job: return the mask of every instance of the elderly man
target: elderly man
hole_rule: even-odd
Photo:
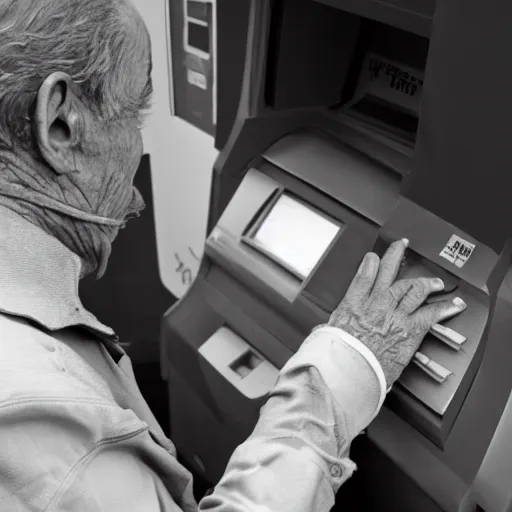
[[[355,468],[349,457],[350,442],[376,417],[387,390],[399,376],[431,325],[460,312],[465,305],[460,301],[422,305],[429,294],[444,287],[439,280],[394,281],[408,242],[395,241],[381,261],[375,254],[367,254],[345,297],[326,325],[318,327],[285,366],[250,438],[235,451],[217,488],[197,505],[192,494],[191,475],[177,462],[175,450],[158,425],[137,388],[128,357],[119,346],[114,333],[83,308],[77,293],[79,279],[88,274],[103,275],[114,239],[128,217],[139,213],[144,203],[132,183],[142,152],[139,118],[151,94],[150,38],[135,8],[123,0],[0,0],[0,510],[8,512],[37,511],[237,511],[327,511],[332,506],[335,492]]]

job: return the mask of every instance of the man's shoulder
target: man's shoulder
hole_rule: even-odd
[[[7,360],[16,361],[20,360],[24,361],[34,359],[40,359],[45,354],[51,352],[52,345],[51,338],[44,330],[40,329],[28,319],[0,312],[0,364]]]
[[[0,314],[0,407],[5,407],[7,403],[29,401],[35,405],[38,401],[63,400],[79,403],[95,403],[99,406],[114,405],[106,394],[98,392],[97,386],[87,385],[87,379],[83,377],[87,370],[83,364],[71,365],[68,359],[63,357],[62,351],[65,347],[55,338],[26,319],[3,314]]]
[[[26,319],[0,313],[0,402],[5,401],[9,395],[16,398],[16,391],[23,389],[32,389],[35,395],[44,393],[48,391],[48,386],[54,378],[60,381],[67,376],[59,364],[57,341]]]
[[[147,425],[139,420],[131,410],[125,410],[93,390],[81,376],[78,370],[74,372],[59,355],[58,340],[26,321],[0,314],[0,454],[0,474],[7,477],[0,480],[0,502],[7,504],[8,510],[45,510],[49,502],[68,484],[80,489],[76,476],[72,472],[80,462],[85,460],[108,440],[117,440],[135,436],[147,430]]]
[[[48,411],[62,409],[62,414],[79,415],[91,422],[99,424],[112,422],[118,425],[131,424],[136,417],[132,411],[122,409],[115,401],[109,391],[107,383],[77,354],[60,341],[25,319],[0,314],[0,423],[10,414],[9,410],[15,409],[19,410],[24,409]]]
[[[9,381],[13,379],[12,385],[20,384],[16,381],[23,380],[21,376],[25,377],[34,372],[47,375],[60,373],[55,355],[56,351],[55,341],[43,331],[33,325],[26,319],[0,313],[0,380],[4,385],[0,387],[0,400],[2,400],[3,392],[8,391]]]

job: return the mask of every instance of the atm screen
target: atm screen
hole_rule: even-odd
[[[338,233],[341,226],[336,222],[317,212],[300,202],[283,193],[279,198],[268,214],[250,237],[251,244],[301,279],[305,279],[315,267]]]
[[[203,25],[192,21],[188,21],[188,43],[190,46],[208,54],[210,53],[210,47],[209,28],[207,24]]]

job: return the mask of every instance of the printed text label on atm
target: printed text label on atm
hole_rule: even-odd
[[[452,235],[450,239],[440,254],[440,256],[446,259],[459,268],[463,267],[469,259],[475,249],[475,245],[467,241],[456,235]]]

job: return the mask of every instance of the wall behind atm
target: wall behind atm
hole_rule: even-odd
[[[203,251],[209,202],[211,175],[213,164],[218,153],[214,146],[214,138],[179,118],[171,116],[169,65],[165,0],[131,0],[142,15],[150,34],[152,45],[154,99],[152,112],[143,130],[144,152],[150,154],[156,237],[159,273],[163,284],[173,295],[179,298],[186,292],[198,270]]]

